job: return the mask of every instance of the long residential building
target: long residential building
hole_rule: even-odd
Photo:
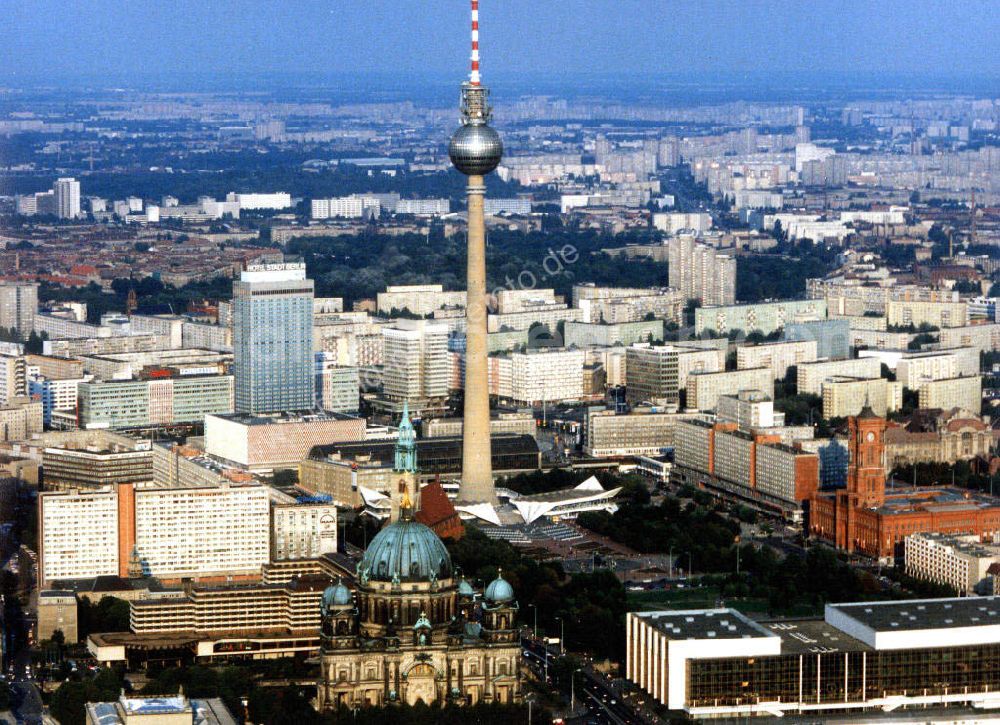
[[[954,408],[958,408],[975,413],[979,413],[982,406],[982,378],[978,375],[949,378],[923,382],[918,389],[918,403],[920,408],[949,410]]]
[[[672,477],[678,483],[705,486],[724,495],[751,502],[777,511],[794,520],[802,520],[803,504],[817,491],[819,482],[819,462],[817,454],[781,443],[781,436],[771,433],[740,430],[735,422],[716,422],[703,418],[694,418],[677,422],[675,433],[675,466]]]
[[[642,321],[650,314],[661,320],[682,324],[681,314],[687,300],[680,291],[671,287],[655,288],[629,288],[601,287],[591,284],[573,285],[573,307],[583,310],[583,322],[615,324]]]
[[[822,360],[800,364],[796,371],[796,393],[801,394],[821,395],[823,382],[828,379],[836,377],[848,377],[870,379],[881,377],[881,363],[877,358],[862,358],[842,360]]]
[[[760,368],[730,371],[710,372],[691,374],[688,378],[686,389],[686,406],[687,410],[710,411],[715,409],[719,397],[725,395],[735,395],[745,390],[757,390],[772,398],[774,393],[774,379],[770,368]]]
[[[828,419],[858,415],[867,404],[878,416],[883,416],[902,407],[902,395],[903,387],[901,383],[880,378],[871,379],[838,376],[826,379],[822,384],[823,417]]]
[[[817,356],[817,342],[813,340],[783,341],[737,347],[737,369],[741,370],[745,369],[766,367],[771,369],[774,379],[784,379],[792,367],[815,361]]]
[[[207,581],[257,580],[270,556],[270,519],[268,487],[258,484],[159,488],[126,483],[85,491],[74,490],[46,492],[39,494],[39,577],[44,586],[55,580],[130,575],[130,567],[141,566],[141,574],[169,581],[188,579]]]
[[[718,306],[708,306],[695,309],[695,333],[699,335],[707,331],[713,331],[720,335],[739,330],[747,334],[753,331],[758,331],[765,335],[781,329],[788,323],[824,319],[828,315],[825,300],[790,300],[740,305]]]
[[[886,312],[887,324],[891,326],[910,326],[919,327],[923,325],[928,325],[939,328],[963,327],[968,325],[968,316],[967,305],[963,302],[901,301],[888,301],[886,305]]]
[[[906,537],[903,544],[905,572],[909,576],[926,581],[951,587],[958,595],[994,594],[989,568],[1000,560],[1000,547],[981,545],[979,536],[932,533],[915,533]]]

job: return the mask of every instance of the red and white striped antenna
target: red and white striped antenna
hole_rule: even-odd
[[[480,76],[479,40],[479,0],[471,0],[471,62],[470,83],[474,86],[479,86],[481,81]]]

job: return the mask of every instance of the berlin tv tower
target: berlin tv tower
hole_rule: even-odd
[[[470,79],[461,85],[461,126],[452,137],[449,146],[449,156],[456,169],[467,176],[468,225],[467,258],[467,297],[462,476],[458,499],[458,503],[497,503],[492,473],[487,355],[487,297],[486,282],[484,202],[485,189],[484,176],[494,170],[502,159],[503,147],[499,134],[488,125],[492,111],[488,103],[488,89],[481,84],[479,64],[478,0],[471,0],[472,36]]]

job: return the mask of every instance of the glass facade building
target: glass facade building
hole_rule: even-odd
[[[312,410],[315,406],[315,369],[312,325],[314,289],[312,281],[305,278],[305,263],[288,263],[252,265],[242,272],[240,280],[234,283],[233,308],[233,333],[236,412],[252,414]]]

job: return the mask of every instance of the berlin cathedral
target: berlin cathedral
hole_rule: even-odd
[[[393,474],[399,480],[393,496],[398,502],[398,514],[375,536],[358,564],[354,590],[340,582],[325,590],[321,602],[322,624],[321,666],[316,704],[321,711],[347,707],[426,703],[520,703],[520,644],[515,622],[518,607],[512,586],[500,575],[480,593],[454,571],[445,543],[428,527],[414,520],[413,500],[418,496],[416,449],[408,418],[403,414]]]

